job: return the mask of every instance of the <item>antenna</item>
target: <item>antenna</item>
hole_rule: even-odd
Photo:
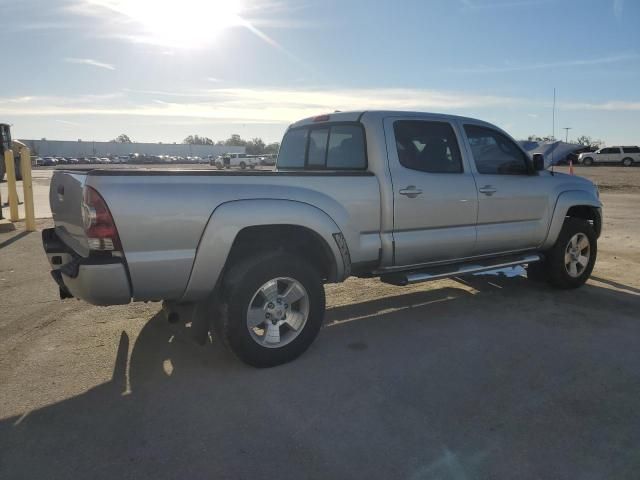
[[[566,132],[565,139],[565,143],[568,143],[568,134],[570,129],[571,131],[572,127],[563,127],[562,130],[563,128]]]
[[[552,120],[552,139],[556,140],[555,139],[555,122],[556,102],[556,89],[554,86],[553,93],[553,101]]]

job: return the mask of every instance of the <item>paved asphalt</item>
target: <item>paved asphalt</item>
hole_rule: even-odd
[[[215,338],[202,348],[191,341],[188,328],[168,325],[157,303],[101,308],[73,300],[59,301],[40,247],[39,233],[24,234],[21,230],[0,235],[0,479],[134,479],[183,478],[238,479],[364,478],[371,479],[636,479],[640,477],[640,275],[623,279],[619,271],[639,268],[637,253],[611,253],[603,238],[602,261],[593,281],[576,292],[559,292],[517,276],[482,276],[435,282],[405,289],[359,279],[328,288],[329,308],[325,327],[311,349],[297,361],[274,369],[258,370],[244,366],[223,349]],[[614,221],[624,226],[627,216]]]

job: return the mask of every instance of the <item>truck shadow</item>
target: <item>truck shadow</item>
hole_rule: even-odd
[[[638,440],[638,423],[629,421],[629,412],[637,411],[640,352],[634,346],[640,330],[637,318],[640,296],[631,289],[621,292],[590,285],[573,292],[557,292],[519,277],[462,278],[466,287],[419,291],[329,309],[325,328],[309,351],[295,362],[265,371],[246,367],[221,348],[216,339],[204,348],[194,345],[186,331],[170,327],[160,312],[150,319],[131,348],[129,337],[122,331],[111,381],[62,402],[0,422],[0,478],[242,478],[477,478],[509,478],[517,468],[519,478],[552,478],[563,472],[572,477],[622,478],[638,462],[628,445]],[[607,451],[616,451],[616,464],[605,461]]]

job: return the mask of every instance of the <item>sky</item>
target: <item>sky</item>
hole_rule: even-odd
[[[124,132],[136,141],[172,143],[196,133],[219,141],[237,133],[246,138],[261,137],[268,142],[279,141],[288,124],[303,118],[336,110],[388,109],[438,112],[482,118],[503,128],[517,138],[552,135],[553,89],[557,92],[555,136],[565,139],[564,127],[570,127],[569,140],[585,134],[608,144],[640,144],[640,0],[179,0],[0,0],[1,43],[6,49],[0,79],[0,122],[11,122],[14,139],[109,140]]]

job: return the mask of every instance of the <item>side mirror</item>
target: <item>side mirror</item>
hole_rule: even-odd
[[[540,153],[534,153],[533,156],[533,166],[535,171],[541,171],[545,169],[544,155]]]

